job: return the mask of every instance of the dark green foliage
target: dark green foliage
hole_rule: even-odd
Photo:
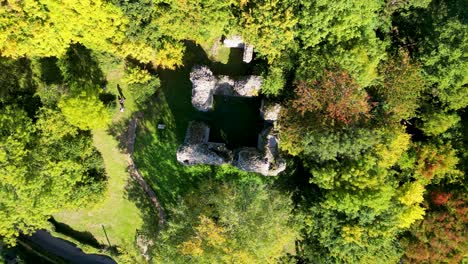
[[[379,138],[378,133],[367,129],[362,129],[358,128],[354,129],[337,129],[333,131],[327,130],[313,130],[306,134],[301,143],[299,143],[303,149],[303,154],[312,159],[319,162],[323,161],[340,159],[344,157],[351,158],[355,158],[376,144]]]
[[[0,133],[0,169],[2,177],[0,187],[1,205],[2,209],[0,216],[2,224],[0,234],[7,243],[15,243],[14,239],[20,233],[30,233],[35,230],[46,226],[46,221],[51,214],[63,208],[74,208],[83,206],[97,199],[103,190],[104,184],[104,175],[102,158],[92,145],[89,135],[68,124],[60,113],[54,110],[44,109],[39,113],[38,119],[34,124],[24,111],[14,106],[6,106],[0,116],[1,122]]]
[[[152,95],[156,92],[160,85],[160,80],[156,77],[152,76],[151,80],[145,83],[137,83],[129,85],[129,89],[130,91],[134,96],[136,102],[140,104],[144,104],[147,100],[149,100]]]
[[[104,77],[97,60],[93,54],[92,51],[79,44],[77,44],[69,47],[66,55],[57,62],[59,68],[60,68],[64,83],[70,86],[71,91],[75,93],[79,93],[82,91],[95,91],[97,87],[105,83]]]
[[[279,94],[284,87],[285,85],[285,75],[282,69],[280,68],[275,67],[271,67],[268,73],[265,78],[264,82],[262,85],[262,93],[269,96],[274,96]]]
[[[467,106],[468,90],[466,87],[468,82],[466,72],[468,65],[468,59],[466,53],[468,40],[467,19],[467,15],[465,11],[466,1],[462,0],[450,1],[439,1],[431,1],[427,9],[415,9],[399,15],[395,18],[395,24],[398,30],[395,37],[401,46],[407,47],[411,47],[412,55],[416,58],[421,61],[426,79],[432,86],[431,95],[442,103],[446,108],[455,110],[463,108]]]

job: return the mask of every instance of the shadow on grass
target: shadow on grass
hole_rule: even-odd
[[[202,166],[186,167],[179,164],[176,159],[176,151],[185,133],[186,126],[190,118],[184,118],[184,122],[177,122],[169,106],[164,97],[164,93],[159,93],[159,99],[149,103],[149,107],[144,116],[137,129],[137,137],[135,147],[134,160],[138,166],[139,170],[157,194],[164,207],[171,203],[175,203],[178,197],[198,182],[198,178],[202,175],[210,172],[209,166]],[[166,125],[166,128],[162,130],[157,129],[158,122]],[[181,132],[178,139],[177,131]],[[180,130],[180,126],[185,126],[181,129]]]
[[[63,223],[58,222],[52,217],[48,220],[54,227],[56,232],[60,233],[68,237],[70,237],[83,244],[85,244],[93,247],[97,249],[102,249],[106,247],[105,245],[100,244],[90,232],[86,231],[79,231],[75,230],[68,225]]]
[[[143,225],[140,229],[144,230],[146,236],[148,236],[153,239],[157,233],[158,227],[158,214],[155,210],[154,207],[141,187],[135,180],[129,179],[125,188],[125,193],[129,201],[133,202],[140,211],[143,221]]]

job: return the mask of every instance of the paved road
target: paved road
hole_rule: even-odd
[[[53,236],[45,230],[37,230],[32,236],[23,238],[26,240],[41,248],[45,251],[51,254],[59,257],[70,263],[75,264],[118,264],[113,259],[107,256],[95,254],[86,254],[79,248],[74,244],[68,241]]]

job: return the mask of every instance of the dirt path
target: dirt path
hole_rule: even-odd
[[[166,221],[166,214],[164,210],[155,193],[151,187],[144,179],[138,170],[134,162],[133,157],[134,147],[136,135],[136,131],[138,119],[142,115],[137,113],[130,121],[128,126],[126,142],[126,145],[128,157],[129,170],[132,177],[137,181],[148,196],[158,213],[158,221],[159,225],[157,226],[159,231],[164,225]]]

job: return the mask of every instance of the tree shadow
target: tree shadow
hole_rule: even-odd
[[[125,193],[129,201],[133,202],[140,212],[141,216],[143,220],[143,225],[140,229],[144,230],[144,235],[152,239],[153,239],[157,233],[158,229],[158,214],[151,202],[144,191],[138,183],[138,182],[130,178],[127,182],[125,189]],[[137,230],[140,232],[142,230]]]
[[[100,67],[97,58],[93,55],[91,50],[78,43],[70,46],[66,53],[65,57],[58,62],[62,71],[63,78],[66,83],[72,86],[73,89],[80,91],[84,88],[95,90],[98,86],[102,86],[106,84],[106,79]]]
[[[33,77],[33,73],[30,60],[26,58],[15,59],[5,58],[0,58],[0,109],[3,105],[16,104],[25,110],[30,118],[34,120],[36,119],[36,112],[42,105],[40,98],[35,94],[37,85]]]
[[[68,225],[63,223],[58,222],[52,217],[48,220],[54,227],[56,232],[72,238],[81,243],[84,244],[91,246],[95,248],[100,249],[106,248],[106,245],[103,245],[99,243],[96,239],[90,232],[86,231],[79,231],[75,230]]]
[[[165,208],[170,204],[176,202],[177,198],[193,186],[197,184],[200,172],[207,173],[210,171],[208,166],[202,166],[186,167],[178,163],[176,159],[176,152],[185,135],[186,126],[190,118],[185,117],[182,122],[175,117],[165,97],[163,92],[158,94],[158,99],[148,103],[148,107],[144,115],[144,119],[138,124],[135,146],[134,160],[143,176],[152,187]],[[157,124],[164,124],[166,129],[157,129]],[[180,126],[185,126],[181,129],[180,130]]]
[[[41,58],[37,61],[39,62],[40,76],[41,80],[47,84],[47,85],[54,84],[59,84],[63,82],[63,76],[61,71],[57,64],[58,60],[56,57],[44,57],[46,58]]]

